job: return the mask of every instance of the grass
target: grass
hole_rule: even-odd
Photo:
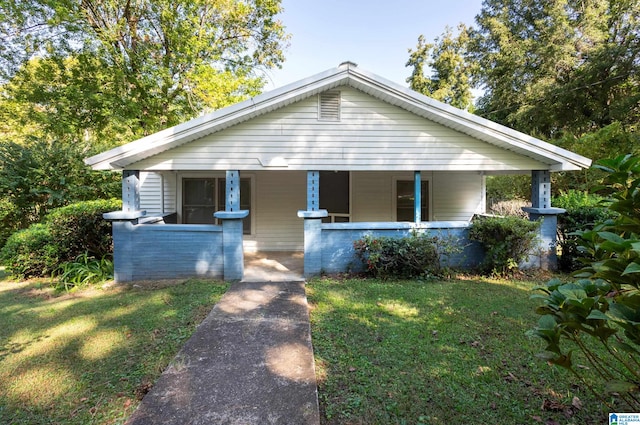
[[[190,280],[162,287],[157,284],[133,287],[91,288],[61,295],[39,282],[0,282],[0,402],[0,424],[121,424],[134,411],[142,397],[227,288],[218,282],[199,280]]]
[[[440,282],[318,279],[306,285],[311,309],[311,324],[323,424],[439,424],[462,423],[485,424],[505,423],[516,424],[606,424],[607,416],[590,392],[566,371],[548,365],[535,356],[543,349],[542,340],[528,338],[524,333],[536,324],[538,317],[534,312],[536,302],[528,299],[535,282],[475,279]]]

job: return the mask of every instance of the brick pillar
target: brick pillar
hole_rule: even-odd
[[[327,210],[319,210],[319,171],[307,171],[307,211],[298,211],[297,216],[304,219],[304,276],[309,277],[319,275],[322,269],[322,219],[328,216]]]
[[[557,215],[567,212],[564,209],[551,207],[551,192],[550,173],[546,170],[533,170],[531,177],[532,194],[531,198],[532,204],[532,208],[523,208],[523,210],[529,214],[529,219],[532,221],[542,220],[539,236],[539,265],[540,269],[553,270],[557,269]]]
[[[240,210],[240,172],[237,170],[226,170],[226,194],[225,211],[214,212],[214,216],[222,221],[223,233],[223,242],[224,280],[242,280],[244,273],[243,229],[243,219],[249,215],[249,210]]]

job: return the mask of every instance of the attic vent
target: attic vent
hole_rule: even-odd
[[[332,91],[330,92],[324,92],[319,95],[319,106],[318,119],[325,121],[340,121],[340,91]]]

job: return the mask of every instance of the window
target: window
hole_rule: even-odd
[[[182,223],[189,224],[218,224],[213,214],[217,211],[221,211],[225,210],[226,198],[226,179],[222,178],[182,178]],[[244,210],[249,210],[249,214],[243,221],[243,234],[251,234],[251,178],[241,178],[240,185],[240,208]]]
[[[318,119],[324,121],[340,121],[340,91],[330,91],[330,92],[319,93]]]
[[[341,171],[320,171],[319,180],[319,194],[320,208],[328,210],[329,216],[322,220],[324,222],[350,222],[350,198],[349,193],[350,191],[349,172]]]
[[[407,221],[412,222],[415,220],[414,213],[414,205],[415,197],[413,180],[396,180],[396,193],[395,197],[396,207],[396,221]],[[429,221],[429,216],[428,204],[429,202],[428,181],[422,181],[421,186],[421,215],[422,221]]]

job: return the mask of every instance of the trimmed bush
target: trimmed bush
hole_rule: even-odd
[[[51,235],[58,250],[60,261],[65,262],[73,261],[79,256],[86,254],[91,257],[100,258],[107,254],[112,253],[111,223],[103,219],[102,215],[107,212],[121,209],[121,201],[114,199],[109,200],[97,200],[80,202],[53,210],[45,219],[45,223],[50,227]]]
[[[52,243],[51,231],[49,226],[42,224],[34,224],[28,228],[17,232],[11,235],[0,252],[0,258],[5,265],[7,272],[14,276],[21,278],[25,278],[48,275],[58,266],[59,259],[57,246]]]
[[[10,237],[0,252],[0,259],[5,265],[9,273],[20,278],[43,276],[49,275],[63,263],[74,262],[78,257],[83,255],[95,258],[102,258],[112,253],[111,224],[102,218],[102,213],[121,209],[121,200],[105,200],[85,201],[56,209],[46,216],[44,223],[35,224],[24,230],[19,231]]]
[[[410,236],[401,238],[366,236],[354,242],[354,248],[358,257],[364,263],[367,273],[379,278],[408,278],[438,276],[440,272],[440,256],[438,250],[438,238],[414,233]]]
[[[517,217],[478,217],[473,221],[469,231],[469,238],[482,244],[485,250],[485,258],[480,268],[483,273],[503,275],[516,270],[520,263],[528,259],[529,253],[536,247],[537,233],[540,223]]]

